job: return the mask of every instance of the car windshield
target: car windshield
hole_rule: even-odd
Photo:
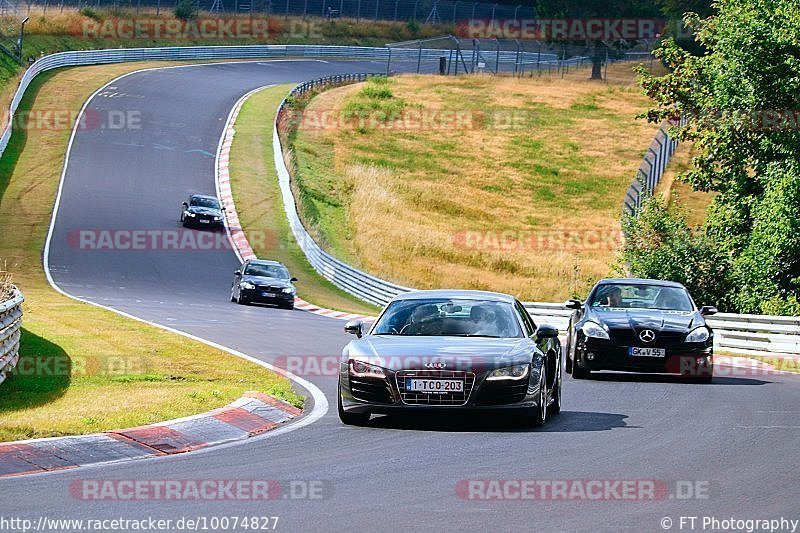
[[[590,303],[592,307],[597,309],[610,308],[652,309],[682,311],[692,311],[693,307],[687,291],[679,287],[669,287],[657,285],[639,284],[606,284],[600,286],[594,291]]]
[[[219,204],[217,200],[213,198],[196,197],[192,197],[190,204],[190,206],[197,207],[202,207],[206,208],[219,209]]]
[[[283,266],[275,265],[251,263],[245,269],[244,274],[251,276],[268,277],[282,279],[289,279],[289,273]]]
[[[391,303],[376,324],[372,334],[379,335],[428,336],[467,336],[505,338],[514,338],[523,336],[512,304],[503,302],[461,299],[409,299],[395,301]]]

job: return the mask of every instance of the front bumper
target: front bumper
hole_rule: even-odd
[[[517,382],[486,381],[486,372],[476,375],[464,401],[450,404],[409,403],[409,393],[402,390],[402,376],[399,382],[397,372],[385,369],[386,378],[359,378],[350,375],[347,363],[341,363],[339,375],[339,392],[341,396],[342,408],[347,412],[384,414],[418,412],[490,412],[523,410],[537,407],[539,396],[538,373],[533,380],[530,376]],[[447,379],[446,376],[430,375],[434,378]],[[417,393],[416,397],[423,396]]]
[[[271,292],[262,290],[257,288],[253,289],[248,289],[240,288],[240,296],[250,302],[267,303],[267,304],[284,305],[293,304],[295,297],[295,293]]]
[[[195,228],[202,229],[206,228],[208,229],[219,230],[224,228],[224,220],[217,221],[211,220],[201,219],[197,217],[188,217],[187,215],[184,219],[185,225]]]
[[[664,345],[655,344],[651,347],[664,349],[667,354],[663,357],[635,356],[629,354],[629,346],[622,346],[610,340],[591,338],[583,338],[578,341],[576,348],[576,356],[587,370],[603,370],[626,371],[649,373],[665,373],[699,377],[710,376],[713,372],[713,347],[711,341],[699,343],[679,343]]]

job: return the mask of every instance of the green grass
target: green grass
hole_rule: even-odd
[[[287,380],[259,366],[206,345],[63,296],[51,289],[41,267],[42,246],[46,235],[70,130],[16,130],[0,162],[0,265],[14,274],[14,282],[26,295],[18,371],[0,386],[0,441],[79,434],[146,424],[201,412],[227,404],[249,390],[263,391],[302,406],[303,398],[295,394]],[[19,109],[72,109],[77,111],[95,88],[125,72],[153,65],[151,62],[105,66],[85,67],[52,71],[35,78]]]
[[[375,117],[365,128],[359,124],[333,129],[303,128],[290,137],[296,164],[294,176],[303,220],[326,251],[384,279],[419,288],[452,287],[507,291],[527,300],[554,301],[585,292],[596,279],[609,275],[617,254],[613,246],[576,248],[475,249],[458,244],[458,231],[500,232],[612,232],[618,229],[622,198],[655,131],[634,116],[647,107],[647,99],[634,88],[560,79],[475,76],[454,78],[401,76],[323,92],[305,105],[306,115],[330,111],[348,117]],[[405,115],[446,113],[463,119],[447,125],[393,127],[396,115]]]
[[[378,308],[362,302],[334,286],[315,272],[296,243],[286,220],[273,159],[272,120],[281,101],[292,85],[281,85],[265,89],[253,95],[245,102],[235,124],[236,133],[230,155],[230,176],[236,209],[243,227],[246,231],[271,236],[258,242],[250,240],[258,257],[282,261],[299,280],[296,284],[298,289],[298,296],[319,306],[363,314],[376,314]]]

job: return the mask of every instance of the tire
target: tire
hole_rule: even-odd
[[[557,373],[554,384],[554,388],[553,392],[554,398],[553,403],[549,411],[553,415],[558,415],[561,410],[562,384],[562,377],[561,373],[557,369]]]
[[[591,371],[582,366],[577,359],[573,361],[572,376],[573,379],[588,379],[590,375]]]
[[[567,342],[565,361],[565,369],[564,369],[567,374],[572,374],[573,368],[573,360],[571,356],[572,350],[572,343],[568,337]]]
[[[230,298],[231,303],[232,302],[236,302],[236,298],[234,294],[234,290],[232,286]]]
[[[293,310],[294,308],[294,302],[291,303],[282,305],[281,307],[284,309],[289,310]]]
[[[365,425],[370,420],[370,413],[347,413],[343,408],[341,398],[341,392],[337,389],[337,405],[338,415],[341,422],[346,425],[361,426]]]
[[[541,374],[540,372],[539,395],[538,406],[532,409],[532,415],[529,421],[532,427],[542,427],[547,419],[547,398],[546,375],[545,367],[543,364]]]

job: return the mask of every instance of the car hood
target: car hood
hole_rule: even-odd
[[[394,370],[436,369],[441,370],[479,370],[484,367],[495,368],[514,364],[531,362],[532,354],[532,340],[525,338],[500,339],[481,337],[445,337],[401,336],[393,335],[389,336],[369,335],[361,339],[352,341],[344,350],[345,356]]]
[[[288,280],[279,278],[246,275],[242,277],[242,281],[247,281],[259,285],[267,285],[275,287],[292,287],[292,283]]]
[[[217,216],[221,216],[221,210],[217,209],[210,208],[198,206],[191,206],[186,210],[192,213],[199,214]]]
[[[641,309],[621,309],[614,308],[606,310],[593,309],[588,318],[606,325],[612,329],[632,329],[636,330],[649,329],[660,331],[685,331],[703,323],[702,317],[696,311],[672,311]]]

